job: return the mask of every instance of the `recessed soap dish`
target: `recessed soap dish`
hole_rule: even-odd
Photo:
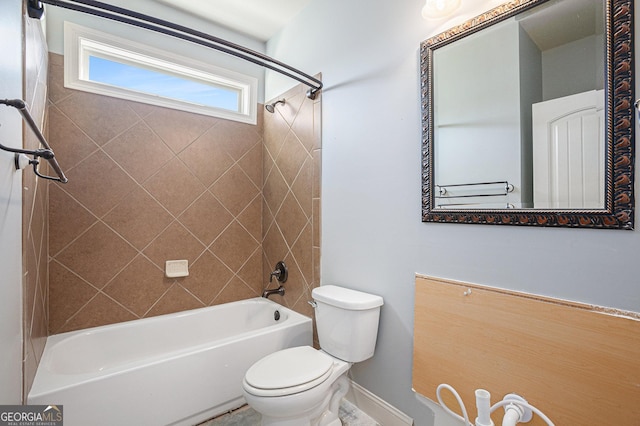
[[[188,260],[170,260],[165,262],[165,273],[166,277],[171,278],[185,277],[189,275],[188,266]]]

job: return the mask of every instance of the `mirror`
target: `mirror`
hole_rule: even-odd
[[[520,0],[507,3],[427,40],[421,44],[422,119],[423,127],[422,190],[423,222],[441,222],[633,229],[634,210],[633,181],[634,111],[633,101],[632,0]]]

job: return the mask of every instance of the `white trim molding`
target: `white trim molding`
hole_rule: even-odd
[[[349,391],[345,397],[345,399],[357,407],[373,419],[382,426],[412,426],[414,423],[413,419],[408,416],[376,395],[372,393],[355,382],[351,381],[351,385]]]
[[[64,85],[68,88],[139,102],[252,124],[257,123],[257,100],[258,80],[250,76],[198,61],[97,30],[68,22],[64,22]],[[238,111],[193,103],[92,81],[88,77],[89,56],[97,56],[105,59],[146,69],[238,93]]]

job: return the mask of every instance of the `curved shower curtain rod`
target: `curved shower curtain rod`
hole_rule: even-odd
[[[44,11],[43,3],[113,20],[154,31],[208,47],[253,63],[282,74],[310,87],[306,96],[313,100],[324,85],[321,81],[288,65],[263,54],[220,38],[164,20],[94,0],[28,0],[28,11],[30,17],[40,19]]]

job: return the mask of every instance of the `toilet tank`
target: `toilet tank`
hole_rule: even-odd
[[[316,325],[321,349],[333,356],[347,362],[360,362],[373,356],[377,337],[380,309],[383,304],[383,297],[332,285],[326,285],[313,289],[312,296],[315,302]]]

